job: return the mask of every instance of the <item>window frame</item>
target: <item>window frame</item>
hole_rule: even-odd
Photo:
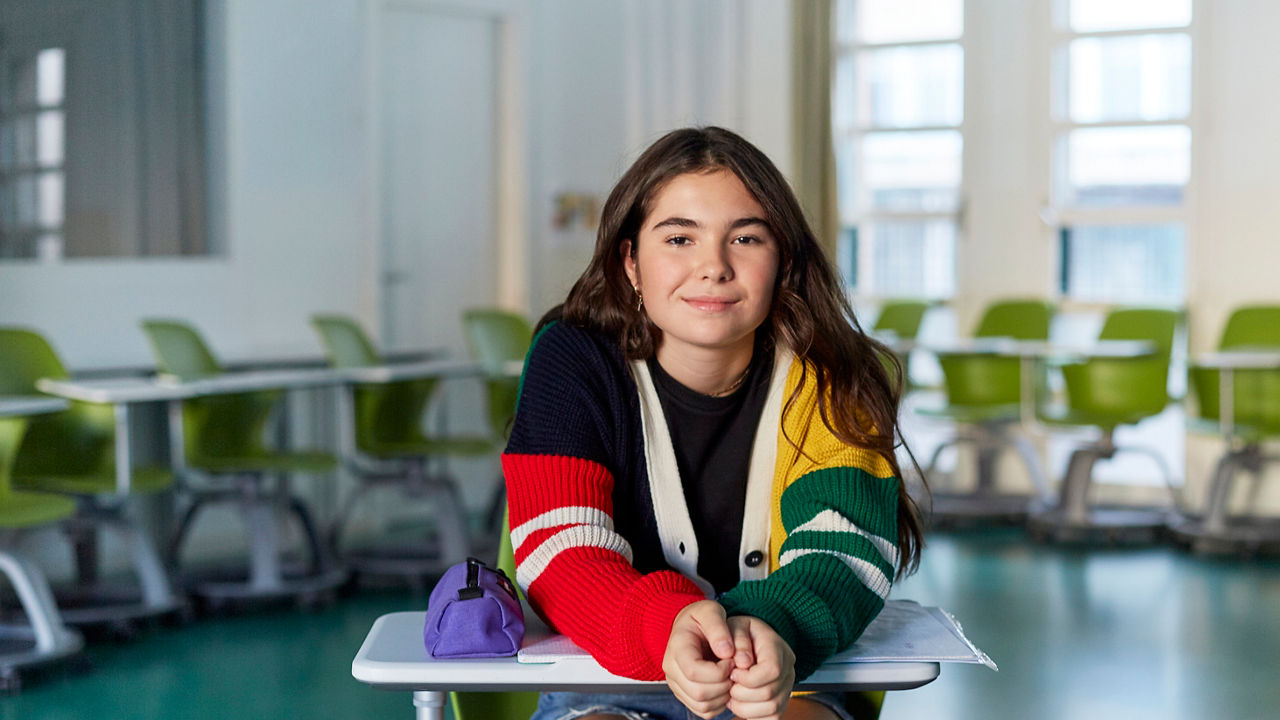
[[[1049,95],[1048,99],[1047,142],[1049,176],[1046,203],[1040,214],[1053,236],[1053,297],[1068,306],[1108,306],[1117,303],[1143,303],[1157,305],[1183,305],[1189,295],[1185,279],[1174,303],[1165,298],[1110,298],[1082,297],[1068,288],[1067,236],[1073,228],[1177,224],[1183,228],[1183,278],[1191,263],[1194,228],[1199,144],[1197,139],[1201,125],[1198,95],[1203,86],[1199,72],[1203,50],[1201,12],[1198,0],[1191,0],[1191,16],[1187,25],[1158,27],[1076,31],[1070,27],[1070,0],[1054,0],[1047,30]],[[1077,40],[1152,36],[1187,36],[1190,46],[1187,113],[1181,116],[1155,120],[1108,120],[1085,122],[1073,120],[1070,114],[1070,45]],[[1190,133],[1189,172],[1180,203],[1174,204],[1138,204],[1089,207],[1066,201],[1070,168],[1067,156],[1069,139],[1074,130],[1123,128],[1186,127]]]
[[[0,162],[0,188],[8,188],[15,194],[13,210],[17,216],[17,186],[23,178],[34,178],[38,184],[41,177],[50,174],[60,176],[62,185],[61,212],[62,221],[56,225],[45,225],[39,222],[29,225],[17,227],[9,233],[0,228],[0,262],[56,262],[62,259],[66,217],[67,175],[67,137],[68,67],[70,63],[70,49],[63,44],[46,44],[27,48],[11,48],[7,51],[0,51],[0,126],[9,125],[14,127],[16,145],[16,125],[25,119],[31,119],[38,128],[40,115],[52,112],[59,114],[62,122],[62,160],[55,164],[42,163],[38,157],[30,164],[15,163],[10,166]],[[14,104],[10,107],[3,101],[11,91],[12,69],[19,62],[39,63],[39,56],[47,50],[60,50],[62,54],[62,95],[57,104],[42,104],[38,99],[32,104]],[[22,249],[30,245],[31,254],[6,255],[5,246],[16,246]],[[48,249],[41,246],[41,238],[55,236],[58,242]],[[37,205],[41,202],[37,194]],[[10,208],[0,208],[4,212]]]
[[[959,124],[880,125],[869,119],[865,124],[859,120],[860,108],[851,108],[849,125],[837,125],[837,112],[832,113],[833,144],[837,148],[845,146],[850,148],[847,160],[854,165],[855,202],[852,208],[838,205],[840,238],[838,252],[840,272],[852,267],[854,277],[844,277],[849,295],[854,299],[876,301],[897,296],[877,287],[872,243],[866,241],[865,226],[878,223],[910,222],[923,224],[938,221],[948,222],[954,228],[953,255],[958,255],[963,240],[965,211],[965,141],[967,114],[964,91],[968,84],[969,51],[965,0],[958,0],[965,23],[956,37],[874,42],[841,38],[838,13],[833,15],[832,34],[832,77],[837,79],[841,60],[849,59],[853,75],[852,81],[857,88],[858,58],[864,53],[898,48],[959,47],[961,55],[961,104]],[[957,132],[962,145],[959,156],[960,176],[956,188],[956,203],[952,208],[932,210],[880,210],[870,206],[865,197],[864,165],[860,156],[864,139],[868,135],[887,132],[905,133]],[[958,268],[952,263],[950,287],[939,293],[921,293],[925,300],[950,300],[957,291]],[[851,236],[856,244],[851,253],[845,236]],[[839,90],[833,85],[833,108]],[[849,0],[850,15],[858,0]]]

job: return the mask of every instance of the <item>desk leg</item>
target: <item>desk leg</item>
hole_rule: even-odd
[[[131,469],[128,403],[116,403],[113,407],[115,434],[114,438],[115,456],[115,469],[117,493],[121,495],[126,495],[130,492],[131,478]]]
[[[416,720],[445,720],[445,704],[448,696],[447,692],[437,691],[414,691],[413,696],[413,702],[416,709]]]
[[[1219,368],[1220,380],[1220,424],[1227,446],[1227,452],[1231,450],[1234,432],[1234,410],[1233,369],[1228,367]]]

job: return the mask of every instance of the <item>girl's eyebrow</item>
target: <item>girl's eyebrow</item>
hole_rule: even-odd
[[[655,230],[665,227],[682,227],[698,229],[702,228],[702,224],[695,220],[688,218],[673,216],[660,221],[651,227]],[[768,223],[761,218],[750,216],[737,219],[731,223],[730,228],[732,231],[747,226],[758,225],[768,228]]]

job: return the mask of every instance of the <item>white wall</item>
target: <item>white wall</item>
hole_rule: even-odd
[[[1250,303],[1280,303],[1280,234],[1280,132],[1280,95],[1274,91],[1280,83],[1280,56],[1275,51],[1276,28],[1280,28],[1280,4],[1264,0],[1230,0],[1226,2],[1200,0],[1196,7],[1204,20],[1195,99],[1205,111],[1195,139],[1197,217],[1193,229],[1188,269],[1190,341],[1192,354],[1215,348],[1231,308]],[[1195,500],[1201,503],[1210,468],[1224,448],[1221,440],[1194,435],[1188,441],[1188,473]],[[1261,500],[1269,510],[1280,512],[1280,467],[1272,465],[1262,486]],[[1241,481],[1239,497],[1253,484]]]
[[[217,258],[68,260],[56,265],[10,264],[0,265],[0,322],[26,324],[43,330],[72,369],[151,363],[151,354],[137,325],[139,318],[160,315],[186,318],[198,326],[221,358],[315,355],[320,350],[305,319],[321,309],[357,312],[371,276],[361,235],[368,201],[365,157],[368,152],[364,116],[362,0],[333,0],[320,12],[307,0],[211,0],[209,46],[212,88],[210,107],[212,191],[216,202],[209,214],[225,250]]]
[[[790,66],[790,10],[786,4],[763,0],[717,0],[697,3],[645,0],[536,0],[531,14],[530,133],[531,140],[530,183],[531,210],[530,309],[537,316],[561,301],[592,255],[595,227],[578,223],[563,230],[552,226],[554,196],[563,192],[591,194],[602,205],[611,187],[640,152],[666,131],[688,125],[719,124],[738,131],[761,147],[786,174],[791,169]]]

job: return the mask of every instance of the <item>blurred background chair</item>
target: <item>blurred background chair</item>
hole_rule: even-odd
[[[10,390],[0,388],[0,571],[10,584],[21,608],[20,621],[0,623],[0,692],[12,692],[20,686],[19,672],[22,668],[72,655],[82,648],[84,639],[64,625],[44,574],[20,554],[19,547],[27,536],[56,526],[75,515],[75,503],[72,499],[52,494],[15,490],[12,486],[11,470],[27,426],[26,410],[8,405],[3,398]]]
[[[903,390],[911,388],[911,375],[909,369],[909,363],[912,349],[923,319],[931,304],[922,300],[890,300],[883,304],[871,332],[888,345],[898,358],[903,374]]]
[[[193,575],[193,591],[214,605],[236,600],[293,596],[306,604],[322,598],[345,579],[345,572],[330,563],[307,506],[288,490],[288,478],[295,474],[317,476],[332,472],[338,465],[333,454],[317,450],[295,451],[268,448],[263,440],[269,420],[284,392],[272,390],[199,397],[182,402],[183,472],[184,488],[191,496],[170,543],[170,562],[175,569],[180,563],[183,544],[199,512],[212,502],[234,502],[247,530],[250,558],[248,572],[214,573],[210,579]],[[186,382],[221,375],[223,369],[197,331],[181,321],[152,319],[141,322],[155,355],[160,374]],[[280,515],[286,511],[297,519],[303,532],[308,558],[303,568],[286,568],[282,561]],[[210,481],[210,486],[198,486],[189,479],[195,473]],[[268,487],[268,477],[276,480],[275,488]]]
[[[520,371],[512,371],[513,365],[522,364],[532,340],[532,328],[527,320],[519,314],[495,308],[475,308],[463,312],[464,332],[471,356],[484,367],[487,401],[487,415],[492,441],[499,450],[505,447],[509,425],[515,414],[520,384]],[[498,533],[500,519],[506,507],[505,485],[500,473],[492,492],[486,514],[485,529],[491,533]]]
[[[423,429],[426,410],[441,378],[428,377],[385,383],[360,383],[350,387],[350,418],[343,418],[352,430],[343,433],[355,439],[344,452],[345,464],[359,480],[359,486],[351,493],[334,520],[330,532],[330,546],[357,571],[370,574],[403,576],[416,585],[424,575],[439,573],[471,552],[470,534],[458,488],[444,461],[451,457],[477,457],[494,452],[495,447],[488,436],[427,434]],[[374,491],[392,490],[402,498],[420,502],[432,516],[433,535],[397,540],[359,549],[344,546],[343,539],[358,505]],[[378,366],[384,361],[358,323],[347,317],[322,315],[311,318],[331,365],[336,368]]]
[[[999,457],[1008,446],[1016,449],[1037,488],[1046,485],[1037,454],[1020,426],[1022,385],[1020,357],[987,352],[945,351],[936,353],[943,373],[946,404],[938,408],[919,407],[922,416],[954,422],[955,434],[936,448],[924,472],[932,487],[931,518],[934,527],[995,523],[1022,523],[1036,496],[999,490],[996,473]],[[1037,300],[1002,300],[987,306],[973,334],[973,338],[1006,338],[1035,341],[1047,341],[1054,307],[1049,303]],[[938,462],[944,449],[963,444],[972,446],[976,454],[974,468],[975,483],[972,490],[947,489],[937,480]],[[930,500],[924,500],[923,507],[929,508]]]
[[[1170,355],[1181,312],[1163,309],[1119,309],[1108,312],[1098,339],[1150,342],[1153,352],[1137,357],[1097,357],[1060,366],[1065,384],[1066,405],[1043,412],[1041,421],[1060,428],[1097,428],[1101,437],[1077,448],[1071,454],[1055,507],[1032,514],[1027,523],[1033,538],[1067,542],[1147,543],[1155,540],[1169,521],[1168,508],[1109,507],[1092,502],[1089,496],[1093,483],[1092,473],[1095,463],[1124,451],[1144,453],[1155,461],[1171,493],[1175,493],[1172,472],[1155,448],[1115,445],[1113,438],[1117,426],[1132,425],[1163,412],[1170,400],[1168,392]]]
[[[1245,553],[1280,550],[1280,521],[1273,517],[1260,517],[1250,512],[1233,516],[1229,510],[1233,488],[1241,470],[1251,475],[1255,484],[1261,482],[1266,463],[1280,461],[1280,456],[1265,454],[1264,444],[1280,439],[1280,369],[1257,369],[1239,368],[1231,371],[1231,432],[1223,454],[1216,464],[1208,486],[1203,514],[1198,517],[1187,515],[1171,523],[1175,538],[1200,553]],[[1233,312],[1228,319],[1218,347],[1219,351],[1280,351],[1280,305],[1242,307]],[[1226,429],[1222,422],[1221,369],[1191,365],[1189,369],[1189,385],[1196,399],[1196,417],[1189,424],[1192,430],[1224,435]]]
[[[135,468],[130,479],[128,496],[118,495],[115,471],[115,424],[112,406],[72,401],[64,412],[30,418],[25,438],[13,461],[14,486],[25,491],[56,494],[75,499],[76,515],[62,524],[74,548],[75,580],[71,585],[55,589],[63,619],[73,624],[110,624],[117,632],[128,634],[132,620],[174,612],[182,607],[149,534],[128,513],[132,499],[167,492],[174,485],[171,471],[156,466]],[[41,378],[66,379],[70,376],[52,346],[37,332],[20,328],[0,328],[0,394],[39,394],[35,383]],[[116,534],[126,548],[137,583],[104,582],[100,573],[98,546],[100,529]]]

